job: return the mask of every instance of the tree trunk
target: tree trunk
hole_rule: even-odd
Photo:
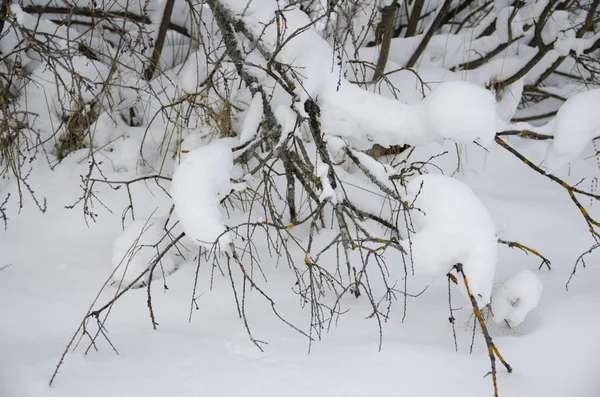
[[[373,81],[376,82],[383,76],[386,64],[388,59],[391,41],[393,37],[395,29],[395,20],[398,4],[395,2],[382,10],[382,20],[379,26],[380,30],[382,33],[382,39],[380,49],[379,56],[373,78]]]
[[[150,63],[144,73],[144,77],[147,81],[151,80],[154,74],[159,62],[166,35],[168,29],[170,24],[170,20],[174,6],[175,0],[167,0],[159,29]]]
[[[412,9],[408,23],[407,29],[404,37],[411,37],[415,35],[417,31],[418,23],[420,19],[422,10],[425,2],[424,0],[415,0],[415,3]]]

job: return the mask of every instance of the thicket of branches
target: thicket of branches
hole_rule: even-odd
[[[463,76],[482,74],[480,84],[491,90],[499,101],[511,96],[519,109],[512,122],[550,120],[570,93],[598,85],[600,69],[598,26],[600,0],[505,1],[467,0],[384,2],[354,0],[325,2],[313,0],[276,2],[264,31],[274,27],[278,37],[266,39],[245,17],[223,0],[191,1],[37,2],[27,0],[15,5],[3,0],[0,12],[0,194],[7,181],[16,181],[20,197],[0,196],[0,217],[8,228],[7,202],[31,197],[43,212],[47,204],[27,181],[40,157],[53,167],[75,150],[88,150],[89,173],[82,176],[83,195],[77,203],[92,220],[99,203],[93,187],[104,184],[128,190],[135,183],[167,183],[171,175],[167,163],[178,163],[185,137],[198,132],[201,141],[240,136],[240,122],[253,96],[262,101],[262,119],[255,137],[233,149],[236,165],[243,173],[235,180],[247,187],[233,191],[220,201],[227,210],[244,214],[245,220],[229,227],[236,239],[227,247],[199,248],[197,261],[211,263],[232,281],[240,316],[245,319],[242,297],[249,289],[262,295],[278,317],[287,322],[275,299],[261,290],[262,271],[255,237],[264,238],[272,255],[283,258],[297,277],[294,289],[311,312],[310,326],[288,324],[312,340],[319,337],[331,320],[343,312],[340,299],[348,293],[371,302],[372,316],[380,325],[387,320],[393,303],[400,301],[406,311],[412,260],[400,242],[410,239],[413,229],[410,217],[412,203],[405,201],[405,186],[410,177],[434,168],[432,160],[414,160],[415,145],[389,145],[372,136],[372,148],[356,147],[344,139],[325,138],[319,98],[307,96],[305,71],[281,55],[294,37],[315,31],[332,46],[329,62],[342,79],[386,97],[407,99],[398,84],[413,76],[412,98],[426,95],[432,87],[419,73],[424,62]],[[582,197],[600,200],[600,196],[570,184],[541,169],[511,146],[506,136],[545,141],[553,137],[520,128],[497,131],[495,142],[540,175],[559,184],[570,197],[597,243],[588,253],[599,245],[598,223],[583,206]],[[165,226],[166,246],[131,285],[123,285],[108,303],[91,308],[77,334],[90,336],[90,348],[103,333],[105,319],[118,298],[150,273],[150,281],[167,250],[177,249],[183,236],[175,231],[173,218]],[[116,180],[104,178],[101,153],[122,139],[134,139],[139,155],[136,165],[143,173],[134,179]],[[352,181],[347,172],[350,168],[363,175],[355,179],[380,208],[379,212],[366,210],[360,195],[345,191]],[[495,357],[502,359],[487,332],[475,299],[471,299],[489,349],[495,386]],[[397,258],[402,267],[404,286],[390,283],[388,257]],[[101,134],[105,125],[127,125],[136,135],[105,138]],[[444,43],[459,37],[469,37],[459,55],[446,53]],[[300,9],[311,23],[293,32],[290,11]],[[273,101],[282,97],[294,122],[284,126]],[[536,254],[549,269],[549,261],[538,252],[518,242],[498,240],[502,244]],[[500,68],[502,73],[486,71],[516,53],[524,62]],[[458,263],[448,280],[461,283],[466,276]],[[326,243],[316,243],[320,230],[333,230]],[[135,217],[135,201],[129,193],[130,204],[123,216]],[[154,328],[150,283],[147,283],[149,308]],[[329,188],[342,192],[341,197],[322,195]],[[387,171],[387,180],[372,171],[378,167]],[[570,38],[579,39],[577,49],[567,46]],[[91,320],[98,321],[94,332],[90,331]]]

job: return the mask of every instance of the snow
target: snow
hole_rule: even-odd
[[[496,23],[496,33],[502,42],[508,42],[510,38],[514,39],[520,36],[524,33],[524,24],[525,20],[520,11],[514,11],[514,7],[510,6],[504,8],[498,13]],[[513,19],[510,19],[511,15]]]
[[[140,150],[139,150],[141,143],[139,140],[132,138],[124,138],[116,141],[112,148],[112,151],[102,153],[109,159],[113,171],[120,172],[126,172],[135,171],[144,174],[150,171],[146,166],[146,163],[140,154]]]
[[[324,132],[346,138],[354,145],[362,149],[367,149],[375,143],[387,146],[407,143],[417,145],[448,139],[458,142],[470,142],[477,139],[485,147],[493,143],[496,122],[495,99],[489,91],[474,84],[459,81],[442,83],[420,103],[410,106],[393,99],[381,96],[349,83],[339,75],[338,68],[331,64],[331,46],[311,28],[299,35],[292,36],[296,29],[302,29],[310,24],[307,15],[294,8],[287,11],[285,20],[286,30],[279,31],[272,22],[272,13],[265,10],[277,10],[277,5],[271,0],[259,0],[248,3],[244,1],[227,1],[227,6],[243,20],[256,36],[260,36],[266,46],[277,46],[277,42],[286,41],[286,45],[277,50],[277,57],[284,63],[302,70],[299,83],[303,89],[296,90],[301,104],[309,97],[317,98],[321,111],[321,121]],[[244,138],[250,134],[246,132]]]
[[[280,124],[282,128],[282,134],[280,142],[283,142],[290,132],[291,133],[295,128],[296,124],[296,119],[297,115],[287,106],[279,105],[275,110],[275,116],[277,120]]]
[[[513,118],[518,108],[523,91],[524,85],[522,78],[516,82],[504,88],[497,96],[498,99],[496,109],[498,115],[503,121],[508,122]]]
[[[83,110],[85,106],[98,101],[97,97],[102,86],[101,82],[108,74],[108,69],[104,64],[79,56],[73,56],[67,64],[56,65],[52,68],[47,64],[43,64],[35,69],[25,89],[25,95],[22,101],[26,104],[29,111],[35,114],[47,115],[36,121],[41,140],[45,143],[46,150],[52,152],[59,137],[53,135],[61,124],[61,120],[76,112]]]
[[[427,174],[413,178],[408,185],[406,200],[411,207],[411,218],[416,230],[410,241],[404,239],[403,246],[407,252],[411,252],[415,273],[430,273],[444,277],[457,263],[461,263],[468,280],[471,292],[482,307],[490,301],[497,260],[497,240],[494,223],[488,211],[471,189],[462,182],[447,176],[435,174]],[[463,284],[459,282],[459,288],[466,295]]]
[[[131,223],[114,242],[112,253],[112,262],[114,270],[111,276],[119,287],[126,287],[132,282],[144,271],[151,266],[160,253],[166,248],[171,241],[167,233],[166,224],[168,218],[156,217],[145,219],[139,219]],[[175,270],[175,259],[171,251],[161,258],[153,274],[153,280],[162,279],[162,275],[167,276]],[[150,276],[149,272],[135,284],[139,287],[147,283]]]
[[[240,134],[240,144],[243,144],[253,139],[256,135],[262,119],[263,109],[263,104],[261,95],[258,92],[253,98],[245,116],[244,122],[242,130]]]
[[[172,180],[171,191],[176,213],[183,229],[187,236],[199,245],[210,248],[215,244],[224,249],[231,241],[231,237],[226,228],[220,208],[220,201],[231,189],[230,179],[233,167],[233,156],[230,148],[221,142],[215,142],[193,150],[183,156],[181,163],[175,170]]]
[[[315,167],[315,173],[319,178],[321,182],[322,190],[321,194],[318,196],[320,201],[330,200],[333,204],[337,204],[337,198],[334,190],[328,178],[329,166],[325,164],[321,163]]]
[[[345,138],[357,147],[367,149],[375,143],[385,146],[404,144],[421,145],[446,139],[465,143],[477,140],[484,146],[489,146],[494,140],[496,121],[496,103],[492,93],[483,88],[468,82],[453,81],[440,84],[422,101],[414,105],[406,105],[398,101],[380,96],[349,84],[343,84],[338,91],[325,91],[320,99],[323,132]]]
[[[574,29],[571,29],[571,23],[569,20],[569,15],[567,11],[561,10],[556,10],[551,15],[549,19],[542,29],[542,38],[545,43],[550,43],[558,39],[558,42],[575,35]]]
[[[394,306],[383,328],[383,351],[378,352],[378,330],[367,298],[346,300],[349,309],[307,355],[307,341],[274,318],[270,305],[256,298],[256,291],[247,290],[246,307],[254,336],[268,343],[263,354],[250,342],[236,309],[228,275],[202,261],[194,320],[188,324],[191,289],[196,269],[193,252],[167,280],[168,290],[154,287],[153,305],[159,328],[153,332],[148,316],[146,289],[128,291],[114,306],[105,327],[120,356],[103,339],[85,356],[86,341],[68,355],[52,387],[47,383],[66,345],[110,272],[112,243],[122,233],[120,210],[128,204],[124,192],[98,188],[96,193],[115,213],[102,212],[97,222],[86,226],[79,209],[69,210],[63,207],[80,194],[77,174],[86,172],[87,164],[61,163],[55,170],[33,175],[30,183],[49,199],[50,209],[45,215],[34,212],[31,201],[11,216],[7,232],[0,228],[0,267],[12,265],[0,271],[0,352],[0,395],[8,397],[77,397],[84,391],[90,397],[140,395],[159,397],[167,395],[194,396],[202,389],[206,394],[236,396],[254,395],[291,397],[342,393],[349,397],[397,394],[399,390],[414,396],[492,396],[485,344],[477,333],[473,353],[469,354],[473,321],[471,308],[453,299],[454,312],[459,350],[455,352],[448,312],[446,280],[443,274],[420,297],[408,300],[407,318],[402,322],[402,304]],[[544,295],[538,306],[517,329],[487,322],[494,341],[515,372],[509,375],[499,370],[500,396],[595,396],[600,388],[597,378],[600,323],[596,315],[600,294],[597,287],[600,271],[593,261],[575,277],[568,293],[564,286],[576,257],[587,243],[587,231],[581,229],[579,213],[565,209],[570,199],[548,189],[536,174],[526,172],[501,151],[492,150],[482,167],[483,150],[471,145],[468,165],[479,172],[466,172],[463,178],[486,204],[493,216],[506,222],[504,233],[535,246],[552,260],[553,271],[535,271],[544,283]],[[257,237],[264,271],[281,312],[297,324],[309,326],[308,310],[300,310],[297,295],[290,292],[295,280]],[[497,272],[500,280],[525,268],[537,269],[537,258],[504,248],[500,250]],[[154,194],[144,187],[137,190],[140,217],[150,217],[155,205],[146,206]],[[526,153],[544,157],[540,147],[525,143],[518,147]],[[99,305],[115,297],[113,286],[101,294]],[[167,214],[171,203],[167,196],[157,214]],[[391,258],[386,263],[391,273],[402,265]],[[539,352],[551,346],[555,362]],[[17,191],[13,183],[1,193]],[[410,278],[411,291],[420,291]],[[446,161],[453,168],[455,156]],[[421,156],[428,157],[429,146]],[[52,184],[39,184],[51,178]]]
[[[317,96],[325,86],[334,86],[337,79],[337,71],[332,68],[331,55],[331,46],[312,28],[306,29],[307,26],[311,26],[311,22],[307,15],[298,8],[294,7],[287,9],[282,22],[283,26],[279,30],[273,20],[274,12],[280,8],[275,0],[258,0],[250,2],[243,0],[230,0],[222,3],[234,14],[241,18],[256,37],[261,37],[261,42],[265,47],[273,52],[277,49],[277,58],[283,63],[296,68],[302,69],[301,78],[297,84],[303,88],[296,90],[302,102],[312,96]],[[280,42],[286,42],[286,46],[280,46]],[[295,33],[303,30],[302,34]]]
[[[522,60],[517,57],[505,57],[500,59],[494,59],[475,69],[461,72],[465,79],[475,84],[483,86],[490,85],[492,83],[502,81],[508,78],[521,69],[523,65]]]
[[[600,94],[600,88],[579,93],[568,99],[559,109],[555,119],[555,125],[554,138],[547,151],[545,162],[546,168],[551,171],[555,171],[565,166],[579,157],[590,143],[592,139],[600,135]]]
[[[428,122],[428,129],[436,136],[458,142],[470,142],[477,139],[484,147],[489,147],[493,142],[495,134],[496,106],[494,96],[488,91],[474,84],[456,81],[442,84],[424,99],[426,110],[423,116]]]
[[[540,300],[543,289],[543,285],[539,278],[531,270],[523,270],[496,284],[494,290],[491,303],[493,318],[496,323],[507,321],[511,327],[518,326],[524,321],[529,312],[537,306]]]
[[[570,54],[557,71],[580,75],[581,81],[553,73],[542,89],[569,99],[553,120],[538,129],[526,123],[510,124],[511,118],[558,110],[561,100],[522,101],[524,85],[533,83],[560,54],[583,53],[600,35],[591,31],[579,40],[573,36],[586,17],[585,9],[554,12],[543,31],[545,42],[555,41],[553,50],[521,79],[497,94],[485,88],[514,74],[538,52],[529,45],[547,0],[512,4],[520,8],[510,25],[512,36],[524,36],[474,70],[466,67],[509,39],[508,20],[514,9],[507,0],[497,0],[476,11],[468,6],[455,20],[473,12],[474,27],[449,22],[434,35],[414,68],[403,68],[424,36],[394,38],[383,81],[370,82],[380,46],[366,47],[376,32],[369,20],[378,21],[381,6],[391,2],[336,3],[331,13],[327,2],[307,8],[274,0],[222,0],[222,4],[262,41],[258,47],[234,24],[246,71],[257,78],[281,127],[280,142],[266,141],[247,162],[235,166],[231,149],[256,140],[262,117],[262,101],[238,78],[208,4],[176,1],[171,22],[188,30],[192,38],[170,30],[161,57],[161,70],[150,83],[140,77],[156,32],[163,1],[130,3],[124,0],[98,5],[105,11],[130,11],[155,22],[144,26],[117,18],[103,29],[89,29],[94,19],[77,15],[27,15],[21,8],[41,4],[29,0],[13,5],[0,46],[4,76],[20,65],[31,81],[8,108],[35,121],[32,130],[22,130],[25,146],[44,140],[46,152],[18,158],[22,180],[19,185],[0,158],[0,208],[9,217],[6,231],[0,218],[0,391],[1,397],[149,396],[250,396],[363,395],[458,396],[491,396],[487,349],[467,301],[453,298],[456,288],[465,293],[461,277],[449,301],[447,272],[460,261],[480,306],[490,302],[495,321],[485,321],[497,347],[516,370],[510,375],[499,371],[500,396],[598,396],[599,320],[593,316],[600,302],[598,252],[588,256],[565,292],[565,284],[578,257],[595,242],[567,193],[493,143],[497,129],[527,129],[554,135],[554,142],[508,137],[508,143],[535,164],[555,165],[567,183],[595,192],[598,167],[590,142],[598,134],[598,94],[589,83],[593,76]],[[298,182],[295,186],[298,217],[307,223],[273,228],[274,218],[287,219],[285,179],[277,154],[282,149],[294,151],[310,165],[302,175],[319,199],[342,207],[353,244],[344,252],[332,206],[326,202],[320,215]],[[86,313],[112,301],[119,289],[141,273],[181,229],[187,234],[163,259],[153,275],[152,312],[160,326],[154,331],[149,320],[149,290],[133,288],[108,307],[109,317],[88,318],[52,387],[47,385],[65,346]],[[52,148],[64,130],[59,124],[82,109],[100,112],[85,147],[57,162]],[[321,131],[332,163],[324,164],[311,136],[303,105],[311,97],[320,107]],[[39,32],[40,46],[50,39],[61,62],[51,63],[11,27],[12,21]],[[345,255],[371,294],[335,296],[347,285],[346,269],[337,262]],[[552,260],[552,271],[537,271],[538,258],[497,244],[497,238],[526,243]],[[385,146],[408,143],[415,147],[399,155],[375,160],[363,152],[377,142]],[[326,287],[315,291],[325,311],[298,296],[299,287],[311,274]],[[293,84],[291,96],[262,67],[278,61]],[[220,138],[223,103],[230,105],[233,137]],[[426,2],[420,28],[430,25],[442,1]],[[371,177],[395,191],[412,206],[406,221],[404,204],[381,191]],[[308,355],[309,341],[272,314],[275,309],[289,322],[314,336]],[[398,238],[412,259],[405,269],[401,252],[383,242]],[[89,61],[77,48],[82,42],[98,52],[99,61]],[[105,34],[116,44],[123,37],[128,47],[123,53],[101,38]],[[137,182],[86,185],[87,178]],[[264,205],[265,184],[272,186],[273,208]],[[581,200],[592,219],[598,219],[598,207]],[[347,149],[359,159],[367,176],[348,159]],[[48,200],[46,213],[37,212],[35,200]],[[8,87],[14,95],[26,80],[16,79]],[[399,231],[377,224],[378,217],[391,222]],[[91,7],[86,0],[75,0],[69,7]],[[553,360],[536,353],[552,346]],[[336,188],[331,187],[328,172],[336,172]],[[403,4],[397,22],[404,25],[406,12]],[[366,215],[344,208],[347,200]],[[61,0],[51,0],[43,5],[65,7]],[[247,332],[260,341],[261,351],[251,342]],[[379,325],[373,304],[384,314]],[[81,209],[96,213],[94,223]],[[90,345],[89,336],[99,331],[99,338]],[[358,228],[373,236],[365,242]],[[479,37],[491,25],[496,32]],[[68,18],[84,23],[62,24]],[[260,50],[277,54],[272,60]]]
[[[203,146],[203,140],[206,134],[207,136],[207,131],[193,130],[185,137],[181,143],[180,148],[183,153],[185,153]]]

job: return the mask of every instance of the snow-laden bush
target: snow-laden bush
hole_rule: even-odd
[[[87,315],[86,322],[117,302],[124,292],[147,282],[160,266],[164,277],[174,269],[173,252],[211,265],[229,278],[238,310],[253,341],[243,298],[253,292],[265,300],[277,317],[313,341],[344,311],[348,294],[367,301],[380,328],[394,313],[396,300],[402,300],[402,317],[407,316],[413,273],[426,272],[449,277],[465,295],[468,308],[476,315],[490,355],[494,386],[496,382],[495,356],[509,369],[488,333],[480,310],[490,301],[499,243],[535,254],[549,267],[549,261],[537,251],[519,242],[499,240],[490,214],[473,191],[453,177],[471,167],[463,149],[501,151],[566,191],[597,243],[599,225],[581,198],[600,199],[573,180],[546,173],[578,161],[599,132],[596,107],[599,66],[598,1],[588,0],[569,2],[527,0],[516,3],[447,0],[400,2],[353,1],[322,3],[310,1],[240,0],[113,2],[99,5],[81,1],[42,3],[31,0],[0,7],[0,110],[2,114],[0,133],[0,216],[7,226],[7,202],[30,196],[42,211],[46,208],[28,179],[42,157],[53,167],[70,156],[76,163],[87,159],[89,167],[81,179],[83,193],[79,200],[86,216],[95,219],[102,200],[96,190],[101,183],[126,192],[128,203],[122,215],[134,221],[114,245],[116,299]],[[269,295],[265,256],[285,260],[295,281],[288,287],[310,311],[309,324],[293,325],[277,309],[278,297]],[[525,149],[540,145],[547,153],[544,166]],[[516,323],[520,314],[493,307],[495,316]],[[18,195],[4,194],[7,177],[16,182]],[[151,289],[149,284],[147,302],[155,326]],[[153,204],[157,218],[142,218]],[[184,231],[171,236],[170,222]],[[440,148],[439,144],[456,148],[456,155]],[[508,295],[501,295],[492,305],[501,305]]]

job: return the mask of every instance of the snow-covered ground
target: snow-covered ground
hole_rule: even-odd
[[[404,323],[402,302],[393,305],[389,321],[383,325],[383,346],[379,353],[379,330],[366,297],[343,297],[349,312],[332,322],[329,332],[309,347],[308,340],[275,317],[270,304],[255,291],[247,294],[245,303],[250,329],[263,348],[263,353],[249,340],[243,321],[239,318],[229,277],[202,263],[196,295],[198,307],[188,323],[196,267],[194,262],[178,263],[179,269],[166,279],[168,291],[160,280],[152,284],[154,312],[159,329],[153,330],[148,312],[146,288],[129,291],[114,306],[104,326],[118,355],[102,337],[85,355],[90,340],[84,335],[75,351],[68,354],[52,388],[47,385],[62,353],[105,281],[111,278],[113,243],[121,234],[121,212],[128,202],[126,193],[101,184],[94,189],[113,214],[97,205],[98,221],[87,226],[80,206],[66,210],[81,194],[78,175],[86,173],[88,167],[76,151],[52,172],[42,168],[29,179],[38,197],[47,197],[48,211],[42,215],[28,198],[19,215],[13,206],[7,230],[0,234],[0,397],[55,396],[59,397],[92,396],[368,396],[492,396],[487,349],[477,328],[473,352],[469,353],[473,329],[472,309],[459,294],[453,294],[453,307],[464,307],[455,313],[458,350],[456,353],[449,316],[446,277],[411,277],[408,292],[417,293],[429,285],[421,296],[409,299]],[[501,396],[598,396],[600,392],[600,315],[600,268],[595,255],[588,257],[586,269],[580,268],[566,291],[565,286],[577,257],[593,243],[582,217],[562,187],[536,174],[497,145],[487,154],[475,145],[462,146],[463,169],[455,177],[468,184],[491,213],[500,238],[530,245],[552,261],[552,270],[538,269],[540,259],[500,244],[495,280],[502,280],[522,270],[532,270],[544,286],[540,301],[521,324],[512,328],[488,320],[491,336],[514,371],[511,375],[499,367],[499,392]],[[262,284],[276,299],[277,310],[296,326],[307,331],[310,310],[300,308],[298,297],[290,292],[296,279],[284,263],[278,265],[265,251],[260,259],[269,282]],[[132,186],[137,217],[167,216],[171,202],[153,181]],[[514,140],[510,143],[534,159],[543,159],[547,144]],[[597,171],[594,158],[577,163],[566,177],[577,182],[579,174],[593,175]],[[97,307],[110,299],[117,289],[108,285],[98,300]],[[450,153],[437,161],[449,164],[456,160]],[[107,174],[126,179],[134,174]],[[16,187],[10,184],[3,192],[14,192]],[[392,270],[402,264],[387,263]]]

